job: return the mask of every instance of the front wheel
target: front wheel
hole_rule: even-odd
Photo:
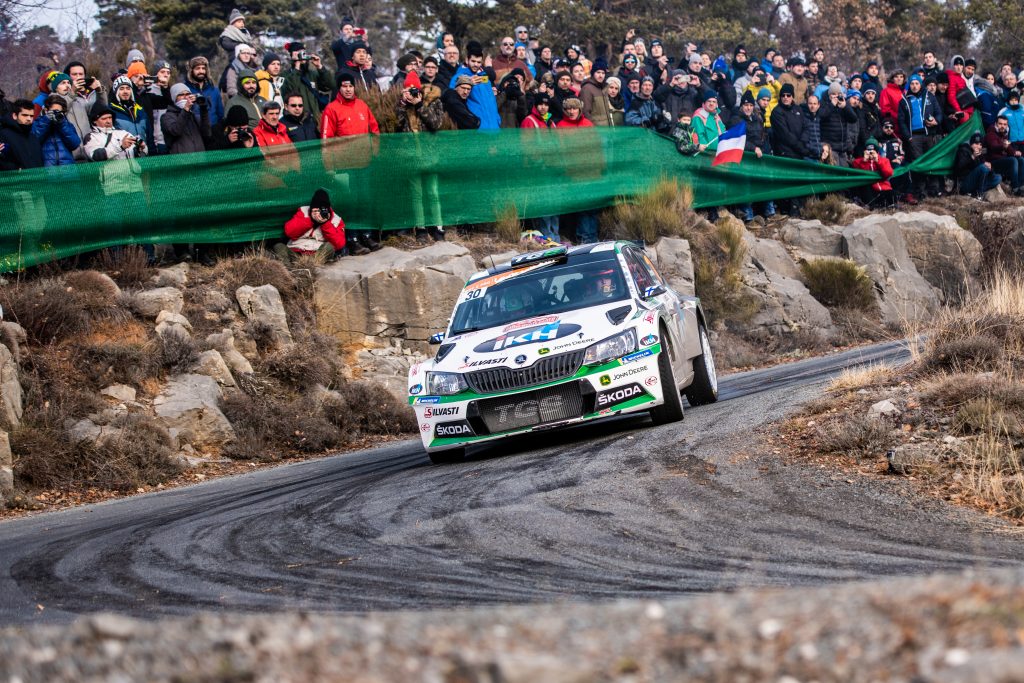
[[[655,426],[683,420],[683,406],[681,397],[675,377],[670,358],[670,349],[666,340],[661,352],[658,357],[658,365],[663,394],[663,404],[649,410]]]
[[[448,449],[440,451],[429,452],[428,456],[431,462],[436,465],[443,464],[451,464],[461,462],[465,459],[465,455],[466,451],[465,447],[457,447],[459,448]]]
[[[699,340],[702,354],[693,359],[694,378],[692,384],[685,391],[686,398],[691,406],[698,406],[713,403],[718,400],[718,385],[716,368],[705,327],[702,323],[699,327]]]

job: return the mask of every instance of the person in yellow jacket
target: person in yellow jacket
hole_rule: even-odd
[[[273,101],[284,106],[283,95],[283,88],[284,78],[281,74],[282,68],[281,58],[276,54],[269,52],[264,56],[262,63],[264,68],[255,72],[259,85],[259,95],[267,101]]]
[[[746,91],[751,93],[761,110],[764,117],[766,127],[770,127],[770,115],[779,100],[779,93],[782,84],[772,76],[759,67],[754,73],[751,83],[747,86]],[[769,98],[769,103],[763,105],[762,100],[766,90]]]

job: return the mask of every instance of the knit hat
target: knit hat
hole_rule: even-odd
[[[874,92],[877,96],[878,92],[877,86],[871,83],[866,84],[861,91],[864,96],[869,92]]]
[[[791,67],[798,65],[806,66],[806,62],[798,55],[788,58],[787,65]]]
[[[694,64],[702,64],[702,58],[699,54],[695,53],[689,57],[689,64],[693,65]]]
[[[474,86],[473,78],[469,76],[463,75],[456,78],[455,88],[463,85],[467,85]]]
[[[340,28],[344,28],[346,26],[354,26],[354,19],[349,16],[344,16],[341,20],[340,24]],[[439,38],[443,38],[443,34],[442,36]]]
[[[878,146],[878,141],[873,137],[871,137],[866,140],[864,149],[867,151],[871,150],[872,151],[877,150]]]
[[[606,79],[606,85],[615,85],[621,89],[622,83],[619,77],[611,76]]]
[[[780,98],[786,95],[795,96],[795,90],[793,84],[787,83],[781,86],[779,93]]]
[[[234,55],[236,59],[239,59],[241,54],[244,52],[255,54],[256,53],[255,49],[251,46],[245,43],[241,43],[236,45],[234,49]]]
[[[188,63],[188,66],[190,73],[196,66],[201,65],[209,67],[209,60],[204,56],[197,56],[190,59]]]
[[[570,98],[563,99],[562,105],[563,109],[574,108],[582,110],[583,107],[582,102],[580,99],[574,97]]]
[[[763,87],[759,89],[757,97],[758,100],[765,98],[771,99],[772,95],[771,91],[768,87]]]
[[[984,138],[980,132],[975,132],[977,133],[972,134],[969,140],[970,144],[979,144],[983,143]]]
[[[939,73],[935,76],[935,80],[937,84],[949,84],[949,75],[944,71]]]
[[[264,69],[267,69],[272,62],[277,61],[281,62],[281,58],[276,54],[272,52],[267,52],[264,56],[262,60],[262,65]]]
[[[702,99],[705,101],[709,99],[714,99],[717,101],[718,97],[718,93],[715,91],[710,89],[706,89],[702,95]]]
[[[148,75],[148,71],[144,63],[140,62],[135,62],[129,66],[126,75],[131,78],[137,75],[141,75],[145,76]]]
[[[831,82],[828,88],[828,92],[831,94],[842,95],[844,94],[844,89],[841,82],[837,81]]]
[[[651,41],[650,45],[652,48],[656,46],[663,46],[663,44],[661,40],[656,38]]]
[[[966,64],[964,58],[960,55],[954,55],[951,62],[953,66],[958,64],[962,65]]]
[[[251,69],[243,69],[238,72],[238,83],[241,84],[248,79],[257,80],[255,72]]]
[[[646,82],[656,83],[653,77],[649,75],[646,75],[641,78],[641,83]]]
[[[58,84],[63,81],[71,81],[70,77],[65,73],[56,71],[51,73],[48,79],[49,90],[51,93],[55,92]]]
[[[606,59],[602,56],[595,59],[592,65],[591,69],[591,73],[598,71],[608,71],[608,64]]]
[[[635,63],[638,63],[638,59],[635,55],[629,54],[627,54],[623,59],[623,63],[628,62],[626,61],[631,61]]]
[[[125,67],[130,67],[132,63],[137,62],[144,62],[145,58],[144,54],[138,49],[132,49],[127,52]]]
[[[407,53],[398,59],[396,64],[399,71],[405,71],[407,67],[416,63],[418,58],[415,55]]]
[[[1020,101],[1020,95],[1019,91],[1015,89],[1012,89],[1007,92],[1005,100],[1008,102],[1012,99]]]
[[[748,103],[755,104],[755,99],[749,90],[745,90],[743,94],[740,102],[741,106]],[[763,88],[762,90],[767,90],[767,88]]]
[[[176,83],[170,87],[170,94],[172,101],[176,101],[179,96],[183,94],[187,94],[191,92],[187,85],[183,83]]]
[[[355,79],[353,74],[349,72],[345,71],[341,71],[337,74],[336,81],[336,86],[339,87],[343,83],[350,83],[355,85]]]
[[[923,86],[924,82],[922,78],[919,74],[915,73],[910,77],[908,84],[909,87],[909,83],[918,82],[922,83]]]
[[[681,69],[675,69],[671,71],[670,76],[673,79],[678,76],[688,76],[687,72]]]
[[[95,123],[100,118],[105,115],[113,115],[113,111],[106,105],[102,103],[102,100],[98,100],[89,113],[89,123]]]
[[[410,70],[407,74],[404,80],[403,87],[406,88],[422,88],[422,83],[419,76],[415,70]]]
[[[234,105],[229,108],[224,119],[225,125],[232,126],[244,126],[249,124],[249,116],[245,108],[240,105]]]
[[[111,89],[115,94],[119,87],[125,85],[131,87],[133,94],[132,96],[134,100],[134,87],[130,79],[125,75],[120,75],[113,80]]]
[[[534,106],[541,105],[541,104],[550,105],[551,97],[546,93],[538,93],[534,98]]]
[[[847,90],[846,96],[848,99],[854,97],[861,98],[862,94],[859,90],[853,89]]]
[[[245,17],[239,9],[235,8],[230,12],[228,20],[228,24],[232,24],[236,21],[240,19],[244,20]]]
[[[298,41],[290,41],[292,42],[285,43],[283,47],[290,54],[296,52],[300,52],[305,50],[304,42]]]
[[[432,64],[439,67],[439,60],[435,56],[431,55],[424,58],[424,67],[428,64]]]
[[[369,51],[368,45],[364,41],[360,40],[356,40],[351,43],[349,47],[350,49],[350,53],[354,54],[355,50],[362,49],[366,51]]]

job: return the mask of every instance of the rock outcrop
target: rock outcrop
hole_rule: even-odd
[[[315,301],[320,329],[336,338],[343,344],[356,344],[368,347],[389,347],[391,339],[398,339],[414,351],[429,352],[428,340],[432,334],[446,328],[453,304],[468,278],[478,270],[468,250],[463,246],[448,242],[437,242],[425,248],[409,252],[387,247],[365,256],[345,258],[319,269],[315,289]]]
[[[961,306],[969,295],[980,291],[980,278],[983,265],[982,247],[975,235],[960,227],[952,216],[934,214],[927,212],[915,212],[899,215],[899,223],[910,258],[919,272],[928,283],[938,290],[941,302]]]
[[[234,441],[236,436],[233,428],[218,406],[222,396],[221,390],[215,378],[198,374],[183,374],[171,377],[166,386],[154,400],[153,405],[160,422],[170,431],[172,437],[179,438],[197,447],[208,446],[218,447]]]
[[[695,294],[694,282],[695,278],[690,245],[687,240],[679,238],[663,237],[652,248],[657,268],[670,287],[680,294],[690,296]]]
[[[174,313],[180,313],[184,304],[184,298],[181,291],[173,287],[160,287],[154,289],[139,291],[132,296],[132,306],[139,315],[149,318],[155,318],[164,310]]]
[[[841,231],[834,227],[825,225],[818,220],[803,220],[790,218],[782,226],[779,233],[782,242],[793,247],[799,257],[805,258],[814,257],[837,257],[843,255],[843,239]]]
[[[23,412],[23,394],[20,382],[18,364],[10,350],[4,345],[0,344],[0,413],[7,428],[14,428],[20,424]]]
[[[874,281],[882,320],[887,325],[900,327],[907,323],[924,320],[936,312],[940,304],[938,293],[920,274],[911,258],[900,226],[902,215],[873,214],[856,221],[842,230],[844,256],[865,267],[866,274]]]
[[[274,286],[269,284],[258,287],[242,286],[236,290],[236,298],[242,311],[251,322],[265,325],[269,327],[271,337],[278,348],[286,348],[292,346],[294,342],[289,327],[283,301],[279,292]]]

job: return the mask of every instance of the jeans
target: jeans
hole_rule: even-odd
[[[1019,157],[1011,156],[1000,159],[991,162],[993,171],[1008,179],[1013,190],[1019,189],[1024,181],[1024,157]]]
[[[597,214],[593,212],[584,212],[579,215],[579,220],[577,228],[577,241],[581,244],[593,243],[597,242],[598,236],[598,227]]]
[[[987,168],[985,164],[979,164],[976,168],[960,180],[960,190],[961,194],[981,195],[998,186],[1002,179],[1000,175]]]
[[[541,217],[536,219],[537,228],[544,236],[553,241],[557,242],[561,242],[560,233],[560,224],[558,215]]]

